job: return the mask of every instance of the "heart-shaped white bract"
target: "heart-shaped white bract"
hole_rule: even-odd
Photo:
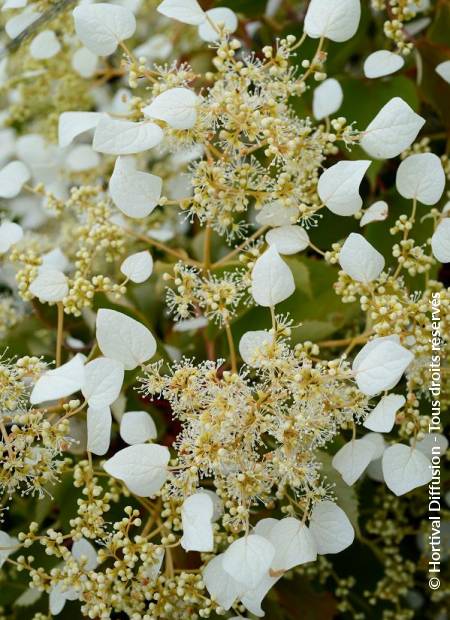
[[[30,45],[30,54],[33,59],[48,59],[56,55],[61,49],[61,45],[53,30],[46,30],[39,33],[32,41]]]
[[[334,114],[338,111],[342,104],[343,100],[343,93],[342,88],[337,80],[333,78],[329,78],[314,89],[313,98],[313,115],[317,120],[321,120]]]
[[[398,343],[398,337],[389,337],[376,338],[365,345],[355,358],[352,368],[355,376],[358,387],[363,393],[369,396],[373,396],[385,390],[390,390],[400,381],[401,377],[414,358],[413,354]]]
[[[446,263],[450,262],[450,218],[444,218],[438,225],[432,237],[431,241],[432,251],[435,258],[442,263]]]
[[[94,570],[98,565],[97,553],[95,549],[92,544],[87,541],[87,540],[83,538],[74,542],[71,551],[72,555],[79,563],[83,565],[85,571],[90,571]]]
[[[16,197],[21,191],[23,186],[30,178],[30,173],[26,165],[20,161],[12,161],[0,170],[0,198],[7,198],[7,199]]]
[[[21,547],[19,547],[18,538],[12,537],[6,532],[0,530],[0,569],[1,569],[7,558],[13,553]]]
[[[375,221],[384,221],[388,217],[389,209],[388,204],[383,201],[377,201],[365,210],[360,222],[360,227],[364,226]]]
[[[416,488],[429,483],[432,478],[432,471],[431,462],[421,451],[403,444],[395,444],[386,449],[383,455],[382,464],[383,476],[388,487],[395,495],[400,496]]]
[[[0,254],[3,254],[9,251],[10,248],[17,243],[23,238],[23,230],[21,226],[15,223],[8,221],[3,221],[0,226]]]
[[[76,51],[73,55],[72,60],[72,66],[75,71],[82,77],[88,79],[94,76],[97,70],[98,64],[99,59],[97,55],[92,52],[87,48],[83,46]]]
[[[220,39],[220,34],[232,34],[237,30],[238,24],[238,19],[235,13],[231,9],[224,7],[218,7],[206,11],[206,19],[199,25],[198,32],[199,35],[202,40],[208,42],[214,42]]]
[[[105,357],[100,357],[88,363],[85,367],[85,378],[81,390],[83,395],[91,408],[96,409],[101,409],[105,407],[109,407],[118,397],[122,387],[124,376],[124,368],[122,364],[116,360]]]
[[[41,17],[42,13],[37,12],[32,10],[31,7],[27,7],[25,10],[15,15],[8,20],[5,25],[5,31],[10,38],[14,39],[28,28],[33,23]]]
[[[255,588],[246,591],[241,597],[241,601],[248,611],[258,617],[263,617],[265,614],[261,606],[262,602],[264,598],[275,583],[281,579],[282,575],[272,577],[269,573],[264,575],[261,580]]]
[[[315,561],[317,556],[317,548],[313,537],[307,526],[297,519],[292,517],[286,517],[275,524],[270,530],[268,539],[272,544],[275,550],[275,555],[269,567],[274,571],[286,571],[294,567],[308,562]]]
[[[162,141],[164,136],[161,128],[156,124],[149,122],[133,122],[125,120],[114,119],[104,114],[96,128],[93,141],[93,149],[104,154],[121,155],[129,155],[139,153],[154,147]]]
[[[273,307],[291,296],[295,290],[295,282],[291,271],[288,266],[281,258],[275,247],[271,246],[264,254],[257,259],[252,271],[252,296],[257,304],[266,307]]]
[[[123,414],[123,415],[120,421],[120,436],[128,445],[133,445],[141,443],[145,443],[150,439],[156,439],[157,435],[157,431],[156,426],[150,414],[145,411],[131,411]]]
[[[198,0],[164,0],[157,8],[158,12],[165,16],[190,25],[201,25],[205,20],[205,13],[197,1]]]
[[[401,407],[405,404],[405,396],[394,394],[390,394],[383,397],[365,420],[364,425],[367,428],[378,433],[387,433],[391,431],[394,425],[396,414]]]
[[[309,237],[306,231],[301,226],[293,225],[281,226],[268,231],[266,235],[266,240],[269,246],[275,246],[279,254],[292,255],[304,250],[309,246]]]
[[[439,455],[441,456],[445,454],[449,446],[449,442],[447,438],[443,435],[439,433],[427,433],[422,440],[416,442],[416,449],[420,451],[431,460],[433,456]]]
[[[397,191],[405,198],[414,199],[426,205],[434,205],[439,201],[444,191],[446,179],[443,167],[440,158],[432,153],[421,153],[412,155],[406,158],[400,165],[397,171],[396,182]]]
[[[450,60],[448,60],[443,62],[436,66],[435,70],[438,75],[448,83],[450,83]]]
[[[86,144],[80,144],[72,147],[66,158],[66,165],[69,170],[75,172],[81,172],[94,169],[99,165],[101,160],[99,155],[94,151],[90,145]]]
[[[115,164],[114,170],[109,183],[109,192],[114,203],[126,216],[133,218],[142,218],[147,216],[155,209],[161,197],[162,185],[162,179],[152,174],[136,170],[134,159],[130,157],[118,157]]]
[[[274,201],[274,202],[266,204],[257,213],[255,219],[257,223],[263,226],[268,226],[279,227],[294,224],[298,218],[299,212],[296,207],[284,205],[281,201]]]
[[[163,120],[171,127],[175,129],[191,129],[195,125],[197,118],[197,111],[200,100],[198,96],[191,90],[186,88],[179,87],[170,89],[157,96],[150,105],[144,107],[142,111],[147,118]]]
[[[147,251],[143,251],[129,256],[122,262],[120,269],[123,274],[131,281],[137,283],[143,283],[151,276],[153,269],[153,260],[151,254]]]
[[[212,520],[214,508],[212,498],[207,494],[202,492],[198,492],[184,499],[181,512],[183,533],[180,543],[182,547],[187,551],[209,552],[213,550],[214,543],[213,536]]]
[[[339,262],[344,272],[354,280],[367,284],[377,279],[381,273],[385,265],[385,259],[363,236],[357,233],[351,233],[344,243],[339,255]]]
[[[85,356],[81,354],[77,354],[68,362],[57,368],[45,372],[38,380],[34,386],[30,396],[30,404],[37,404],[55,400],[69,396],[79,391],[84,383],[85,375],[84,368]]]
[[[108,406],[97,408],[89,407],[87,411],[87,450],[98,456],[103,456],[109,450],[111,432],[112,420],[111,412]]]
[[[131,492],[142,497],[150,497],[158,493],[167,479],[168,473],[167,465],[170,459],[170,452],[166,447],[154,444],[137,444],[123,449],[118,452],[111,458],[105,462],[104,468],[107,473],[115,478],[123,481]]]
[[[375,450],[372,444],[362,439],[356,439],[349,442],[342,447],[335,455],[332,461],[332,465],[341,475],[344,481],[350,486],[354,484],[361,476],[371,461],[373,457]]]
[[[58,140],[59,146],[63,148],[70,145],[77,136],[85,132],[96,128],[104,114],[93,112],[64,112],[59,116]]]
[[[343,42],[348,40],[353,37],[357,30],[359,25],[361,14],[360,0],[311,0],[308,7],[304,22],[304,31],[309,37],[314,38],[324,37],[336,42]]]
[[[115,52],[120,42],[129,38],[133,35],[136,29],[136,21],[132,12],[128,9],[124,7],[107,3],[97,3],[95,4],[84,4],[76,7],[73,12],[76,32],[81,41],[90,51],[99,56],[107,56]]]
[[[411,145],[414,141],[425,122],[423,118],[414,112],[408,104],[399,97],[395,97],[388,102],[380,111],[372,121],[363,133],[360,143],[363,149],[372,157],[376,159],[389,159],[397,156]]]
[[[155,354],[157,348],[155,339],[149,330],[142,324],[125,314],[109,309],[100,309],[97,314],[96,327],[96,336],[99,348],[105,356],[109,357],[121,363],[126,370],[131,370],[148,360]]]
[[[222,553],[212,558],[208,563],[203,570],[202,575],[203,580],[208,591],[211,595],[223,609],[228,610],[245,589],[227,572],[224,570],[223,565],[224,554]]]
[[[311,514],[309,528],[315,542],[318,554],[322,555],[339,553],[351,545],[354,539],[355,532],[353,526],[345,513],[336,503],[327,500],[316,503]]]
[[[242,337],[239,343],[239,352],[244,362],[250,366],[254,367],[258,367],[262,364],[259,359],[260,353],[273,343],[274,339],[273,335],[269,332],[264,330],[260,330],[256,331],[250,331],[245,333]]]
[[[369,55],[364,64],[364,75],[368,78],[372,79],[390,75],[396,72],[404,66],[404,61],[403,57],[387,50],[379,50]]]
[[[263,577],[268,571],[275,556],[275,549],[272,543],[258,535],[250,534],[239,539],[233,542],[224,553],[223,560],[223,567],[226,572],[245,589],[251,589],[256,587]]]
[[[63,272],[52,268],[41,267],[36,278],[31,283],[29,287],[29,291],[42,302],[55,303],[63,300],[67,295],[69,290],[67,278]]]
[[[319,180],[318,187],[318,193],[320,198],[330,211],[338,215],[345,216],[351,216],[358,212],[362,205],[362,200],[359,193],[359,188],[363,178],[371,162],[366,160],[358,161],[341,161],[324,171]]]
[[[368,442],[373,446],[374,450],[371,459],[371,464],[375,461],[380,460],[385,450],[386,446],[383,435],[375,432],[371,432],[364,435],[361,440]]]

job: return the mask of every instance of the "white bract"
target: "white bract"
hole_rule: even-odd
[[[144,251],[128,256],[122,263],[120,267],[121,272],[131,281],[137,283],[143,283],[151,276],[153,269],[153,260],[149,251]]]
[[[344,481],[350,486],[354,484],[360,477],[368,466],[374,455],[375,449],[370,443],[360,439],[353,439],[342,447],[334,456],[332,462],[333,467],[340,473]]]
[[[422,453],[430,459],[435,455],[444,455],[447,450],[449,445],[449,441],[445,436],[439,433],[427,433],[422,440],[416,442],[416,449],[420,450]]]
[[[124,377],[124,369],[122,364],[116,360],[105,357],[100,357],[86,364],[85,369],[85,378],[81,390],[83,395],[91,408],[95,409],[99,409],[110,406],[118,397],[121,390]]]
[[[233,542],[226,550],[223,557],[223,567],[226,572],[245,589],[251,589],[256,587],[265,574],[269,569],[275,556],[275,549],[272,543],[261,536],[252,534],[243,537]]]
[[[42,302],[46,302],[53,303],[61,301],[67,296],[69,290],[67,278],[63,272],[52,268],[41,267],[36,278],[31,283],[29,287],[29,291]]]
[[[0,225],[0,254],[3,254],[9,251],[10,248],[17,243],[23,238],[23,230],[21,226],[15,223],[8,221],[3,221]]]
[[[71,144],[76,137],[85,132],[93,129],[98,125],[103,115],[101,113],[93,112],[64,112],[59,117],[58,140],[60,147],[65,147]]]
[[[198,492],[184,499],[181,512],[183,533],[180,543],[182,547],[187,551],[192,551],[205,552],[212,551],[214,543],[213,536],[212,520],[214,507],[213,502],[210,496],[203,492]]]
[[[297,220],[299,213],[295,207],[286,206],[280,201],[273,201],[275,202],[265,204],[257,214],[255,218],[256,222],[265,226],[274,226],[274,227],[291,225]]]
[[[7,558],[15,551],[19,549],[18,545],[18,541],[15,537],[11,537],[8,533],[0,530],[0,569],[1,569]]]
[[[388,204],[383,201],[377,201],[364,211],[364,213],[360,221],[360,227],[364,226],[375,221],[384,221],[388,217],[389,209]]]
[[[30,173],[26,165],[20,161],[12,161],[5,166],[0,172],[0,198],[14,198],[19,194],[23,186],[30,178]]]
[[[389,75],[396,72],[404,66],[404,61],[403,57],[387,50],[379,50],[369,55],[365,61],[364,66],[364,75],[368,78],[372,79]]]
[[[137,444],[123,449],[118,452],[111,458],[105,462],[104,467],[105,471],[110,475],[124,482],[131,492],[142,497],[149,497],[154,495],[159,492],[166,480],[168,475],[167,467],[170,457],[170,452],[166,447],[153,444]]]
[[[32,41],[30,47],[30,55],[36,59],[47,59],[56,55],[61,49],[61,45],[53,30],[46,30],[39,33]]]
[[[224,554],[219,554],[210,560],[203,570],[202,577],[206,587],[211,596],[226,610],[228,610],[245,589],[234,579],[232,575],[225,571],[223,564]]]
[[[272,344],[274,339],[272,334],[264,330],[259,330],[257,331],[250,331],[245,333],[242,337],[239,343],[239,351],[242,358],[246,364],[253,367],[257,367],[261,365],[261,361],[258,359],[260,355],[266,348]]]
[[[366,160],[358,161],[341,161],[327,169],[321,176],[318,185],[318,193],[320,198],[330,211],[338,215],[345,216],[350,216],[355,214],[362,206],[362,200],[359,193],[359,188],[363,178],[371,162]]]
[[[382,456],[386,447],[385,441],[383,435],[379,433],[373,432],[365,434],[361,441],[369,442],[373,446],[374,450],[373,455],[372,453],[371,463],[380,459]]]
[[[139,322],[124,314],[113,310],[105,309],[100,309],[97,314],[96,329],[96,336],[99,348],[104,355],[121,363],[126,370],[131,370],[151,358],[156,353],[156,343],[155,339],[149,330]]]
[[[390,390],[397,384],[414,357],[412,353],[399,344],[398,337],[390,337],[377,338],[367,343],[355,358],[352,367],[358,387],[363,393],[369,396],[373,396],[385,390]]]
[[[382,468],[385,481],[388,487],[395,495],[400,496],[416,488],[429,483],[432,477],[432,470],[430,461],[421,451],[403,444],[395,444],[386,449],[383,455],[382,462]]]
[[[34,386],[30,396],[30,403],[35,404],[55,400],[69,396],[80,390],[84,382],[85,377],[84,370],[85,356],[81,354],[77,354],[68,362],[59,367],[45,372],[38,380]]]
[[[291,271],[288,266],[281,258],[275,247],[271,246],[264,254],[257,259],[252,271],[252,296],[257,304],[266,307],[272,307],[283,301],[292,295],[295,290],[295,282]]]
[[[356,281],[367,284],[378,278],[386,264],[383,256],[361,235],[356,233],[351,233],[344,243],[339,255],[339,262],[344,272]]]
[[[352,544],[355,534],[353,526],[344,511],[333,502],[327,500],[316,503],[310,517],[309,529],[315,542],[318,554],[334,554],[342,551]]]
[[[157,8],[158,12],[170,18],[175,19],[178,21],[192,25],[201,25],[205,20],[205,13],[197,1],[198,0],[164,0]]]
[[[436,66],[435,70],[437,74],[441,77],[448,83],[450,83],[450,60],[448,60],[443,62]]]
[[[309,244],[309,236],[302,226],[292,225],[281,226],[268,231],[266,235],[266,240],[270,247],[274,245],[279,254],[290,255],[295,254],[307,248]]]
[[[103,456],[109,450],[112,421],[111,411],[108,406],[95,408],[89,407],[87,411],[87,450],[98,456]]]
[[[74,53],[72,57],[72,66],[75,71],[82,77],[87,79],[92,77],[96,72],[98,65],[98,56],[92,52],[87,48],[83,46]]]
[[[67,168],[71,171],[76,172],[80,172],[88,170],[91,170],[99,165],[101,160],[99,155],[94,151],[90,145],[86,144],[80,144],[74,146],[69,152],[66,159]]]
[[[156,97],[151,104],[143,108],[144,115],[153,119],[163,120],[170,126],[175,129],[190,129],[195,125],[197,118],[197,111],[200,101],[197,95],[193,91],[186,88],[177,87],[166,91]]]
[[[106,3],[98,3],[94,4],[84,4],[76,7],[73,12],[76,32],[82,43],[92,52],[100,56],[107,56],[115,52],[120,42],[127,39],[133,35],[136,29],[136,21],[132,12],[128,8]]]
[[[146,442],[150,439],[156,439],[157,435],[157,430],[154,422],[150,414],[145,411],[131,411],[123,414],[123,415],[120,421],[120,436],[128,445],[133,445]]]
[[[109,182],[109,192],[113,201],[122,212],[129,217],[134,218],[142,218],[148,216],[158,204],[161,196],[162,184],[162,179],[152,174],[136,170],[133,158],[127,157],[118,157],[115,164],[114,170]]]
[[[431,241],[432,251],[435,258],[442,263],[450,262],[450,218],[444,218],[438,225],[432,237]]]
[[[163,137],[162,129],[156,124],[149,122],[135,122],[124,120],[114,119],[108,116],[103,115],[96,128],[93,141],[93,149],[104,154],[121,155],[127,155],[139,153],[154,147],[162,141]]]
[[[307,35],[312,38],[324,37],[336,42],[342,42],[352,38],[357,31],[361,15],[361,11],[360,0],[311,0],[304,21],[304,30]]]
[[[315,541],[308,527],[299,520],[292,517],[286,517],[275,524],[270,530],[268,539],[272,544],[275,550],[275,555],[269,567],[274,571],[286,571],[294,567],[308,562],[315,561],[317,556],[317,549]]]
[[[231,34],[235,32],[238,26],[238,20],[236,14],[231,9],[224,7],[218,7],[206,11],[206,19],[198,26],[198,34],[203,41],[210,42],[217,41],[220,37],[220,33]]]
[[[317,120],[321,120],[326,117],[330,116],[337,112],[341,106],[343,101],[343,93],[342,88],[337,80],[333,78],[329,78],[314,89],[313,98],[313,115]]]
[[[371,156],[376,159],[387,159],[395,157],[411,145],[416,138],[425,121],[422,117],[415,113],[408,104],[399,97],[395,97],[388,102],[380,111],[362,134],[362,138],[360,143],[363,149]]]
[[[445,187],[446,179],[443,167],[440,158],[432,153],[422,153],[409,156],[401,163],[397,171],[396,182],[397,190],[404,198],[415,199],[426,205],[434,205],[439,201],[443,193]]]
[[[364,425],[367,428],[378,433],[387,433],[391,431],[394,425],[396,414],[401,407],[405,404],[405,396],[394,394],[390,394],[383,397],[365,420]]]

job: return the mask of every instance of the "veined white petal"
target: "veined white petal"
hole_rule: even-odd
[[[440,158],[432,153],[422,153],[411,155],[402,161],[397,171],[396,182],[397,191],[405,198],[416,199],[420,202],[426,205],[434,205],[439,201],[444,191],[446,179],[443,167]]]
[[[314,539],[317,549],[317,553],[322,555],[339,553],[352,544],[355,534],[353,526],[345,513],[336,503],[327,500],[319,502],[315,505],[311,514],[309,529]]]
[[[353,215],[362,207],[362,200],[359,194],[359,188],[363,178],[371,162],[366,160],[358,161],[341,161],[324,171],[319,180],[318,187],[318,193],[323,203],[327,206],[329,210],[338,215],[345,216]]]
[[[354,484],[360,477],[372,459],[375,449],[370,443],[361,439],[356,439],[349,442],[342,447],[334,456],[332,462],[333,467],[340,473],[344,481],[350,486]]]
[[[364,64],[364,73],[366,77],[371,79],[386,76],[396,72],[404,66],[404,61],[403,57],[387,50],[379,50],[369,55]]]
[[[281,258],[275,247],[271,246],[264,254],[257,259],[253,268],[252,275],[252,295],[257,304],[266,307],[272,307],[290,297],[295,292],[295,282],[291,271],[288,266]]]
[[[404,404],[406,402],[404,396],[395,394],[390,394],[383,397],[365,420],[364,425],[367,428],[373,431],[383,433],[390,432],[394,426],[396,413]]]
[[[385,265],[385,259],[362,235],[355,233],[351,233],[344,243],[339,255],[339,262],[344,272],[354,280],[367,284],[378,278],[382,271]]]
[[[107,407],[113,403],[118,397],[120,393],[124,377],[124,369],[122,364],[116,360],[105,357],[100,357],[86,364],[85,369],[85,378],[82,387],[82,392],[90,407],[97,409]]]
[[[150,414],[145,411],[131,411],[123,414],[120,423],[120,434],[122,438],[127,444],[132,445],[146,442],[150,439],[156,439],[157,435],[157,431],[156,426]]]
[[[343,99],[343,93],[342,88],[337,80],[333,78],[329,78],[314,89],[313,98],[313,115],[317,120],[321,120],[336,113],[342,105]]]
[[[357,30],[360,21],[361,11],[360,0],[311,0],[304,21],[304,30],[307,35],[312,38],[324,37],[333,41],[338,42],[346,41],[353,37]]]
[[[159,95],[147,106],[142,110],[145,116],[154,119],[163,120],[175,129],[190,129],[195,125],[197,118],[197,109],[200,101],[198,97],[192,90],[186,88],[179,87],[168,90]]]
[[[251,589],[255,588],[263,577],[268,571],[275,556],[275,549],[272,543],[260,536],[252,534],[243,537],[233,542],[224,553],[223,560],[223,569],[236,581],[246,589]]]
[[[205,19],[205,13],[197,1],[198,0],[163,0],[157,8],[158,12],[165,16],[190,25],[200,25]]]
[[[117,48],[120,42],[127,39],[133,35],[136,29],[136,21],[132,12],[128,9],[124,7],[106,3],[98,3],[94,4],[84,4],[76,7],[73,12],[76,32],[82,43],[92,52],[100,56],[107,56],[113,53]]]
[[[126,215],[133,218],[142,218],[148,216],[158,204],[161,196],[162,184],[162,179],[152,174],[135,170],[134,159],[127,157],[118,157],[109,184],[109,190],[111,197],[118,208]]]
[[[432,237],[431,242],[432,249],[434,257],[439,261],[443,263],[447,263],[450,262],[450,218],[444,218],[438,225]]]
[[[84,382],[85,375],[84,370],[85,356],[81,354],[77,354],[68,362],[57,368],[47,371],[38,379],[30,395],[30,403],[35,404],[55,400],[69,396],[80,390]]]
[[[107,406],[97,408],[89,407],[87,411],[87,450],[96,455],[103,456],[109,450],[111,433],[112,419],[111,412],[108,405]]]
[[[135,122],[124,120],[114,119],[108,116],[104,115],[101,119],[96,128],[94,136],[93,145],[94,150],[102,153],[116,155],[128,155],[138,153],[152,148],[160,143],[163,138],[163,133],[161,128],[156,124],[149,122]]]
[[[431,462],[421,451],[403,444],[395,444],[385,450],[382,461],[382,466],[384,478],[388,487],[395,495],[400,496],[418,487],[429,483],[432,477],[432,473]]]
[[[121,263],[120,271],[133,282],[138,283],[143,283],[151,276],[153,269],[153,260],[149,251],[143,251],[129,256]]]

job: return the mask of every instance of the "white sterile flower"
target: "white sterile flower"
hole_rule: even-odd
[[[213,491],[203,488],[199,488],[199,492],[207,494],[213,502],[213,509],[212,522],[216,522],[224,512],[224,506],[223,502],[219,496]]]
[[[165,60],[169,57],[173,50],[173,44],[168,36],[161,34],[156,34],[134,50],[137,57],[144,57],[151,62],[157,59]]]
[[[98,456],[103,456],[108,451],[110,443],[112,420],[111,412],[108,406],[95,408],[89,407],[87,411],[87,450]]]
[[[176,332],[182,332],[191,331],[207,327],[208,325],[208,320],[205,316],[200,316],[192,319],[188,319],[177,322],[174,324],[173,329]]]
[[[0,170],[0,198],[14,198],[19,194],[23,186],[30,178],[30,173],[26,165],[20,161],[12,161]]]
[[[108,116],[103,116],[97,126],[94,134],[93,145],[94,150],[102,153],[116,155],[128,155],[138,153],[152,148],[161,142],[164,136],[161,128],[156,124],[149,122],[136,122],[114,119]]]
[[[94,129],[98,124],[103,115],[103,114],[95,112],[64,112],[59,116],[58,139],[59,146],[63,148],[71,144],[76,137],[85,132]]]
[[[157,431],[156,426],[150,414],[145,411],[131,411],[123,414],[123,415],[120,421],[120,436],[127,444],[132,445],[146,442],[150,439],[156,439],[157,435]]]
[[[228,610],[245,589],[223,568],[224,552],[212,558],[205,567],[202,572],[202,578],[209,593],[223,609]]]
[[[0,225],[0,254],[3,254],[9,251],[10,248],[17,243],[23,238],[23,230],[21,226],[15,223],[8,221],[3,221]]]
[[[255,367],[259,367],[261,364],[260,356],[268,346],[272,344],[274,340],[274,336],[270,332],[263,330],[256,331],[250,331],[245,333],[242,337],[239,343],[239,352],[244,362],[250,366]]]
[[[14,551],[18,550],[18,541],[15,537],[11,537],[8,533],[0,530],[0,570],[7,559]]]
[[[375,450],[374,446],[370,443],[361,439],[354,439],[343,446],[334,456],[332,461],[332,465],[341,475],[344,481],[350,486],[354,484],[361,476],[369,464],[373,457]]]
[[[6,22],[5,27],[5,31],[10,38],[13,39],[15,38],[29,27],[33,23],[40,18],[42,14],[38,12],[33,11],[31,7],[27,7],[25,10],[20,13],[15,15]]]
[[[121,272],[131,281],[137,283],[143,283],[151,276],[153,269],[153,260],[149,251],[144,251],[128,256],[122,263],[120,267]]]
[[[233,542],[224,553],[223,560],[223,569],[236,581],[246,589],[251,589],[255,588],[263,577],[268,571],[275,556],[275,549],[272,543],[258,535],[250,534],[239,539]]]
[[[139,322],[124,314],[113,310],[105,309],[100,309],[97,314],[96,327],[96,336],[99,348],[104,355],[120,362],[126,370],[131,370],[153,357],[156,351],[156,343],[155,339],[149,330]]]
[[[281,201],[274,201],[274,202],[266,204],[257,213],[255,219],[258,224],[277,227],[282,226],[291,225],[298,219],[299,213],[298,209],[296,207],[284,205]]]
[[[436,73],[448,83],[450,83],[450,60],[447,60],[437,65],[435,69]]]
[[[113,201],[122,212],[129,217],[136,218],[142,218],[148,216],[154,209],[160,200],[162,187],[162,179],[152,174],[136,170],[134,158],[129,157],[118,157],[115,164],[114,170],[109,182],[109,192]]]
[[[275,246],[277,250],[280,254],[289,255],[295,254],[307,248],[309,244],[309,237],[306,231],[301,226],[293,225],[288,225],[275,228],[267,232],[266,237],[267,243],[271,246]]]
[[[396,72],[404,66],[404,61],[403,57],[387,50],[379,50],[369,55],[365,61],[364,66],[364,75],[368,78],[377,78],[389,75]]]
[[[317,548],[313,537],[308,527],[299,520],[292,517],[286,517],[271,527],[268,538],[275,550],[275,554],[273,559],[270,564],[270,568],[275,572],[282,571],[286,571],[294,567],[311,561],[315,561],[317,556]]]
[[[415,113],[408,104],[399,97],[395,97],[386,104],[375,117],[363,133],[360,143],[363,149],[371,156],[376,159],[389,159],[397,156],[412,144],[416,138],[425,121],[422,117]]]
[[[371,459],[371,463],[380,459],[385,451],[386,445],[383,435],[379,433],[373,432],[369,432],[360,440],[368,442],[373,446],[374,450]]]
[[[170,453],[167,447],[154,444],[137,444],[121,450],[104,463],[104,468],[107,473],[115,478],[123,481],[131,492],[142,497],[149,497],[154,495],[159,492],[166,480],[168,475],[168,471],[167,466],[170,459]]]
[[[396,180],[397,191],[405,198],[415,199],[426,205],[434,205],[439,201],[443,193],[445,187],[446,179],[443,167],[440,158],[432,153],[422,153],[409,156],[401,163],[397,171]]]
[[[361,15],[361,11],[360,0],[311,0],[304,21],[304,30],[307,35],[312,38],[324,37],[336,42],[342,42],[351,39],[357,31]]]
[[[427,433],[422,440],[416,442],[415,448],[419,450],[426,456],[430,459],[435,455],[444,455],[448,449],[449,443],[448,439],[442,434],[438,433]]]
[[[316,503],[310,517],[309,529],[314,539],[318,554],[322,555],[339,553],[351,545],[354,539],[355,532],[353,526],[345,513],[336,503],[327,500]]]
[[[38,275],[31,283],[29,287],[29,291],[42,302],[48,302],[52,303],[62,301],[68,293],[68,282],[65,274],[61,271],[51,268],[41,267],[39,270]]]
[[[87,79],[93,77],[97,70],[98,65],[99,57],[86,47],[83,46],[76,51],[73,55],[71,64],[73,69],[82,77]]]
[[[235,32],[238,26],[238,19],[235,13],[231,9],[224,7],[218,7],[206,11],[206,19],[199,25],[198,34],[203,41],[210,42],[217,41],[220,37],[219,32],[224,32],[228,34],[231,34]]]
[[[136,29],[136,21],[132,12],[127,8],[106,3],[98,3],[94,4],[86,4],[78,6],[74,9],[73,14],[76,32],[82,43],[90,50],[94,53],[100,56],[107,56],[115,52],[120,42],[129,38],[133,35]]]
[[[388,218],[389,209],[388,204],[383,201],[377,201],[364,211],[364,213],[360,221],[360,228],[370,223],[377,221],[383,221]]]
[[[68,154],[65,162],[69,170],[75,172],[81,172],[94,169],[100,164],[101,159],[97,152],[95,152],[89,144],[81,144],[73,146]]]
[[[59,367],[45,372],[36,382],[30,396],[30,403],[35,404],[67,397],[81,390],[85,378],[84,365],[86,358],[81,354],[77,354],[68,362]]]
[[[290,297],[295,292],[295,282],[291,271],[287,264],[282,260],[275,247],[271,246],[264,254],[257,259],[252,271],[252,296],[257,304],[266,307],[272,307]]]
[[[431,241],[432,251],[435,258],[442,263],[450,262],[450,218],[444,218],[438,225],[432,237]]]
[[[400,496],[416,488],[429,483],[432,478],[432,473],[431,462],[421,451],[403,444],[395,444],[386,449],[383,455],[382,462],[382,468],[385,481],[387,486],[395,495]]]
[[[122,364],[116,360],[105,357],[100,357],[86,364],[85,369],[85,378],[81,390],[83,395],[91,408],[96,409],[107,407],[113,403],[118,397],[120,393],[124,377],[124,368]]]
[[[358,161],[341,161],[324,171],[319,180],[318,187],[318,193],[320,198],[330,211],[338,215],[345,216],[350,216],[359,211],[362,205],[362,200],[359,194],[359,188],[363,178],[371,162],[366,160]]]
[[[186,88],[179,87],[170,89],[157,96],[148,106],[144,107],[142,111],[146,117],[165,121],[170,126],[176,129],[190,129],[195,125],[197,118],[197,110],[200,100],[198,96],[191,90]]]
[[[339,254],[339,262],[344,272],[352,278],[352,279],[366,284],[378,278],[382,271],[385,265],[385,259],[363,236],[357,233],[351,233],[346,240]]]
[[[342,88],[337,80],[333,78],[329,78],[314,89],[313,98],[313,115],[317,120],[321,120],[326,117],[330,116],[337,112],[341,106],[343,101],[343,93]]]
[[[279,520],[274,518],[265,518],[258,521],[254,528],[253,532],[258,535],[263,537],[269,539],[270,533],[274,527],[278,524]]]
[[[246,590],[244,594],[241,595],[241,601],[248,611],[249,611],[254,615],[258,617],[262,617],[266,614],[262,609],[261,605],[264,598],[276,582],[282,578],[282,574],[275,576],[271,576],[270,573],[265,574],[256,587],[250,590]]]
[[[365,427],[373,431],[380,433],[386,433],[391,431],[394,425],[397,411],[405,404],[405,396],[394,394],[390,394],[381,398],[379,402],[366,419],[364,423]]]
[[[184,499],[181,511],[183,535],[180,541],[183,548],[187,551],[192,551],[205,552],[212,551],[214,543],[213,536],[212,520],[214,507],[212,499],[206,493],[198,492]]]
[[[42,262],[41,267],[57,269],[63,272],[67,270],[70,264],[68,259],[64,253],[62,252],[60,248],[57,247],[42,255]]]
[[[39,33],[32,41],[30,45],[30,54],[32,58],[39,59],[48,59],[56,55],[61,49],[61,45],[53,30],[46,30]]]
[[[413,359],[413,354],[402,346],[399,343],[398,337],[390,337],[377,338],[367,343],[355,358],[352,367],[358,387],[363,393],[369,396],[373,396],[385,390],[390,390],[400,381],[401,377]]]
[[[158,12],[165,16],[190,25],[199,25],[203,23],[205,19],[205,13],[197,1],[198,0],[163,0],[157,8]]]

